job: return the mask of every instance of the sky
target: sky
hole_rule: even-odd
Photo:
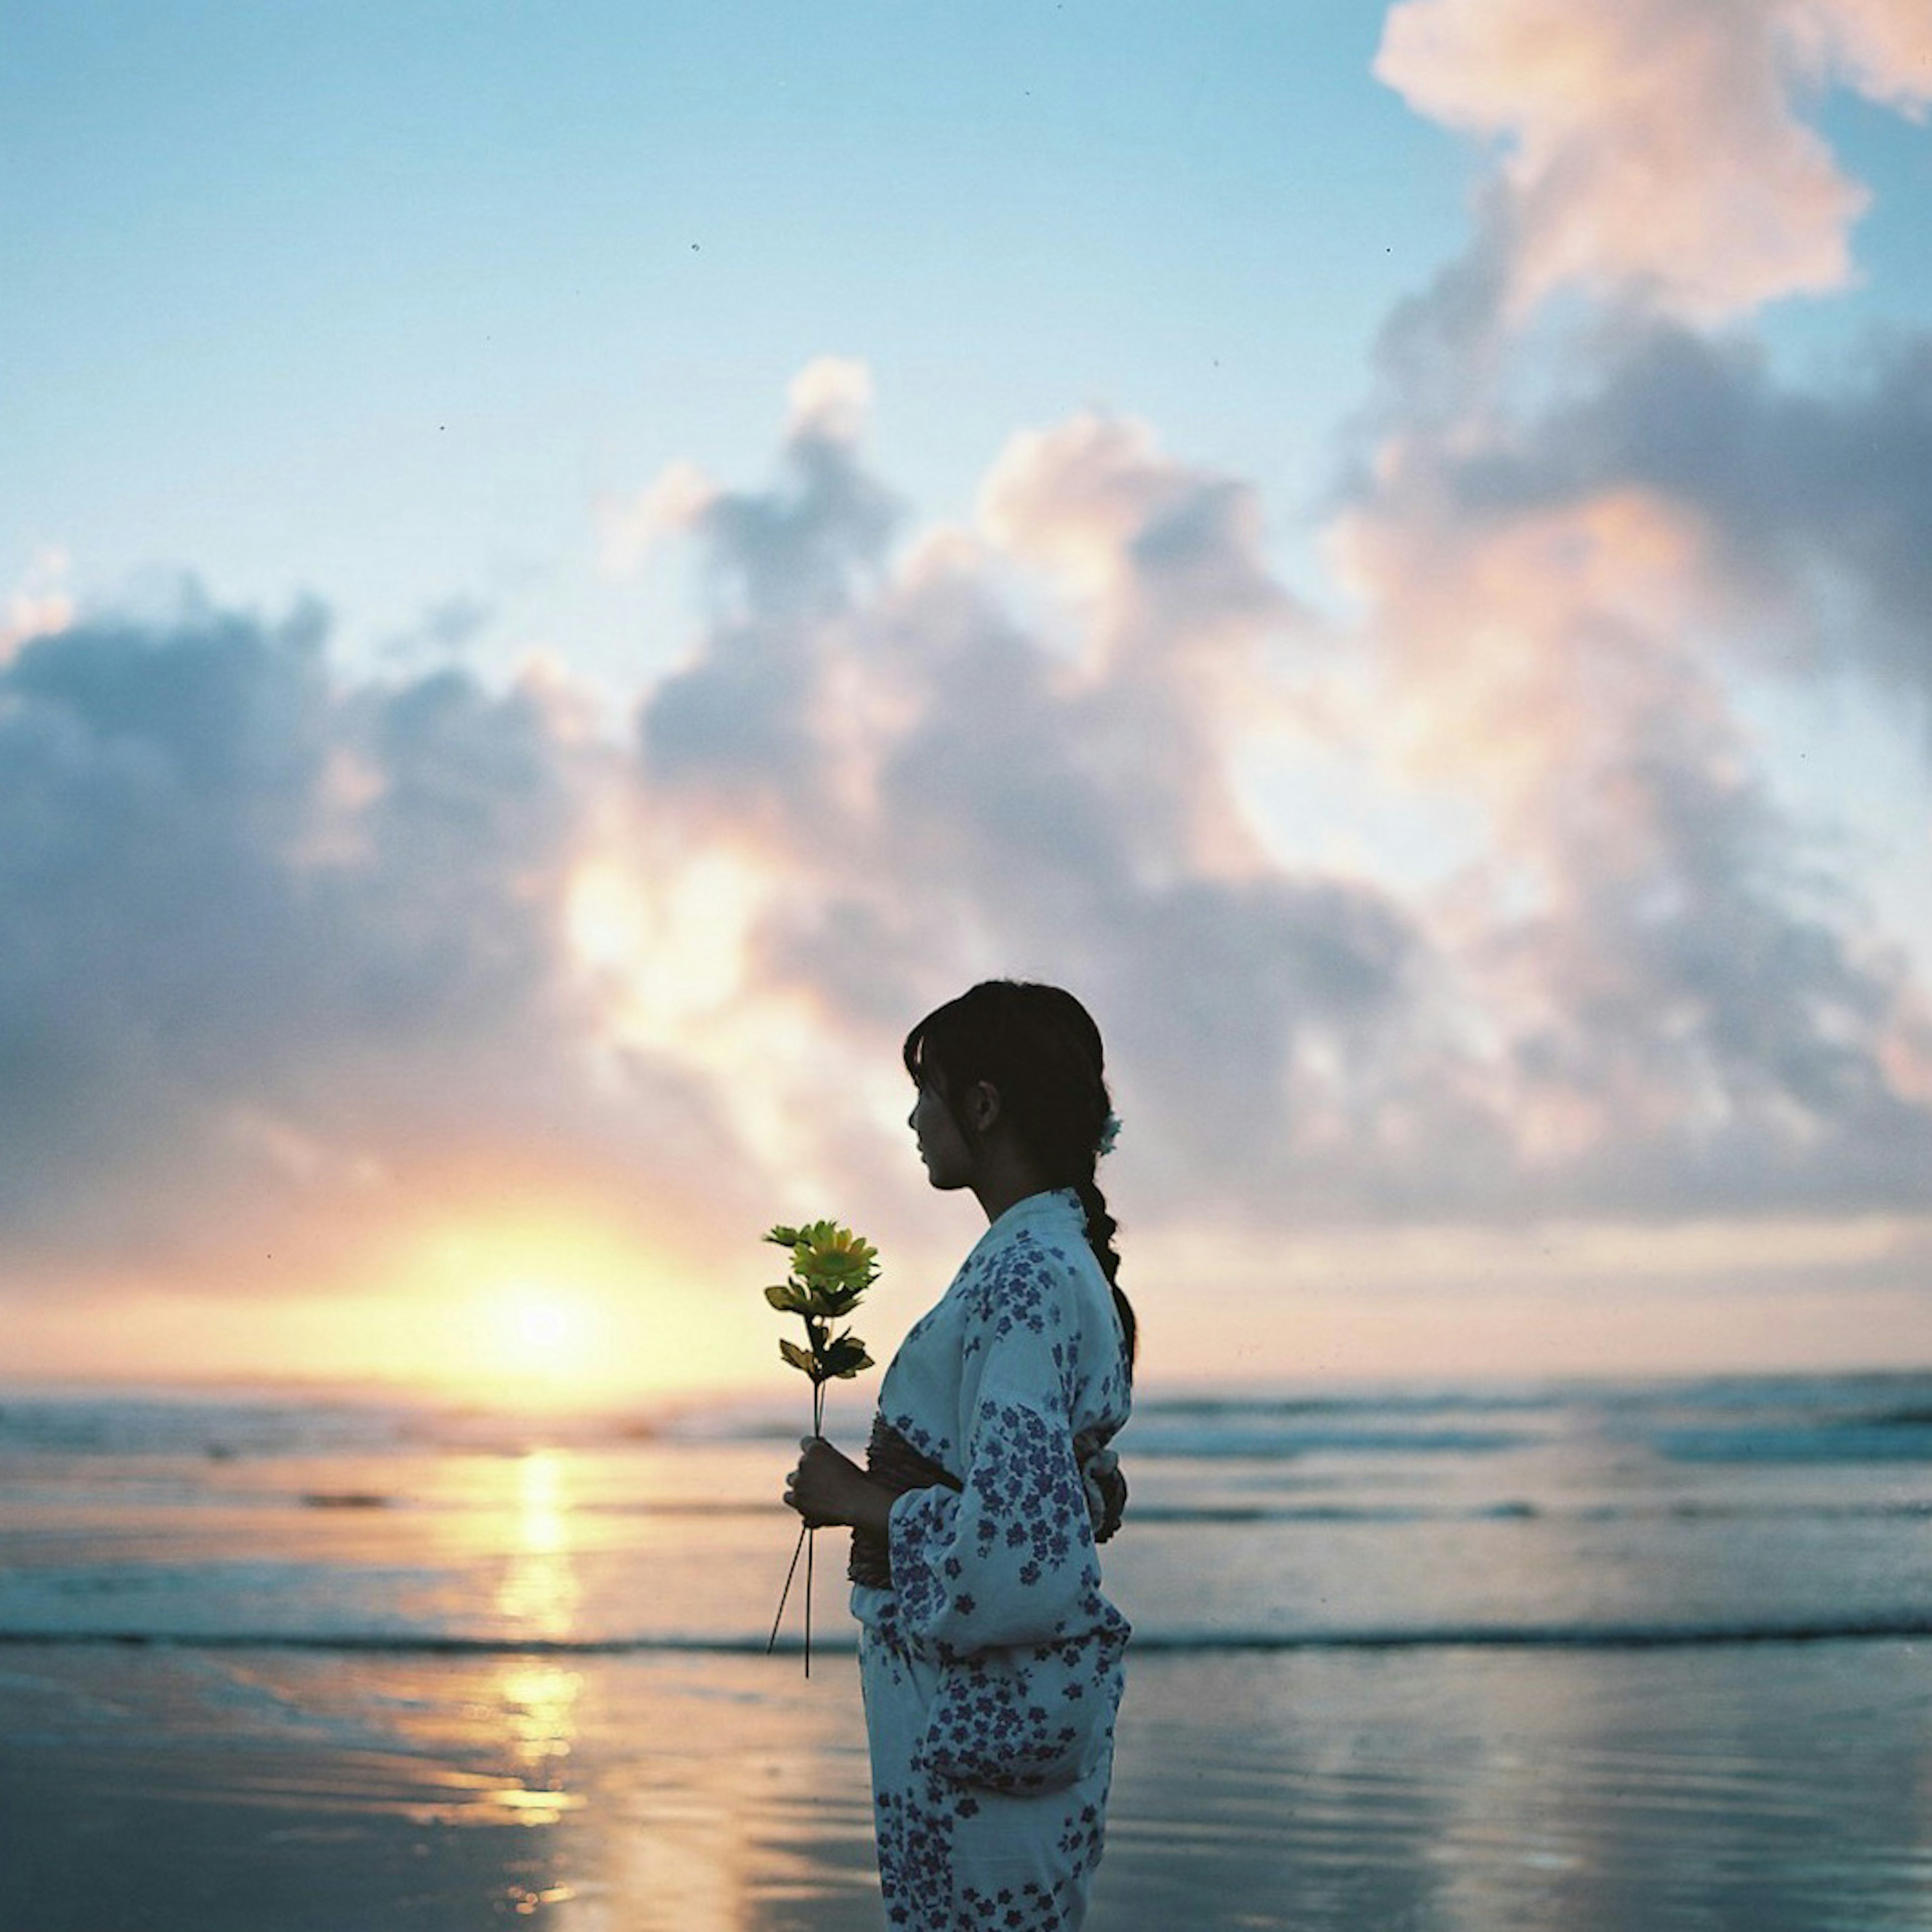
[[[991,973],[1067,984],[1101,1022],[1123,1136],[1102,1168],[1153,1381],[1261,1382],[1920,1366],[1932,1358],[1932,26],[1920,0],[1400,0],[1394,5],[657,6],[0,4],[0,1261],[10,1376],[397,1378],[623,1399],[764,1383],[777,1373],[763,1228],[826,1214],[860,1226],[885,1258],[865,1332],[889,1348],[976,1234],[970,1198],[932,1196],[911,1152],[899,1040],[924,1011]]]

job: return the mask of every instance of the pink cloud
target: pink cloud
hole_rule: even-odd
[[[1868,916],[1848,895],[1823,889],[1821,851],[1776,806],[1732,706],[1730,638],[1761,614],[1755,583],[1741,579],[1712,507],[1609,463],[1576,466],[1578,415],[1558,409],[1541,419],[1490,410],[1396,428],[1360,500],[1334,531],[1336,554],[1366,606],[1384,677],[1384,754],[1426,783],[1485,802],[1493,854],[1429,927],[1468,1014],[1480,1016],[1478,1086],[1496,1120],[1508,1122],[1518,1184],[1528,1195],[1550,1186],[1634,1203],[1899,1190],[1932,1151],[1932,1124],[1903,1048],[1918,993],[1909,964],[1876,946]]]
[[[0,611],[0,666],[4,666],[30,638],[64,630],[73,620],[76,605],[67,581],[70,562],[64,550],[51,548],[41,552],[6,597],[3,611]]]
[[[1849,232],[1869,200],[1798,111],[1804,90],[1828,76],[1892,106],[1916,112],[1932,94],[1926,14],[1916,0],[1754,0],[1754,4],[1682,4],[1682,0],[1405,0],[1390,13],[1375,70],[1420,113],[1500,142],[1504,225],[1513,238],[1510,300],[1519,310],[1562,286],[1623,295],[1700,322],[1715,321],[1785,295],[1832,290],[1851,277]]]

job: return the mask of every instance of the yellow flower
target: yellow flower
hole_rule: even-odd
[[[797,1231],[798,1238],[794,1245],[793,1269],[807,1283],[838,1287],[868,1286],[876,1276],[877,1249],[848,1228],[825,1220]]]
[[[830,1333],[830,1322],[850,1313],[878,1277],[878,1250],[852,1230],[827,1220],[797,1227],[777,1225],[764,1237],[767,1241],[791,1250],[791,1271],[787,1280],[765,1288],[766,1300],[777,1310],[800,1315],[806,1322],[808,1347],[781,1342],[781,1351],[786,1360],[809,1376],[816,1386],[830,1378],[848,1378],[873,1364],[861,1342],[848,1330],[836,1336]]]

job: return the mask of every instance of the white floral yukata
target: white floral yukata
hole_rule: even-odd
[[[1089,1495],[1096,1454],[1128,1418],[1131,1394],[1122,1332],[1106,1280],[1087,1243],[1078,1195],[1064,1190],[1023,1198],[988,1228],[939,1303],[911,1329],[882,1381],[879,1406],[883,1422],[962,1486],[913,1489],[895,1502],[889,1528],[892,1588],[854,1587],[885,1916],[895,1932],[1072,1932],[1081,1923],[1101,1850],[1128,1622],[1103,1594]]]

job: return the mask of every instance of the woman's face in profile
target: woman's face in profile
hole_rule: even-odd
[[[970,1184],[976,1160],[939,1089],[922,1082],[907,1123],[916,1135],[919,1155],[926,1168],[931,1184],[938,1190],[953,1190]]]

